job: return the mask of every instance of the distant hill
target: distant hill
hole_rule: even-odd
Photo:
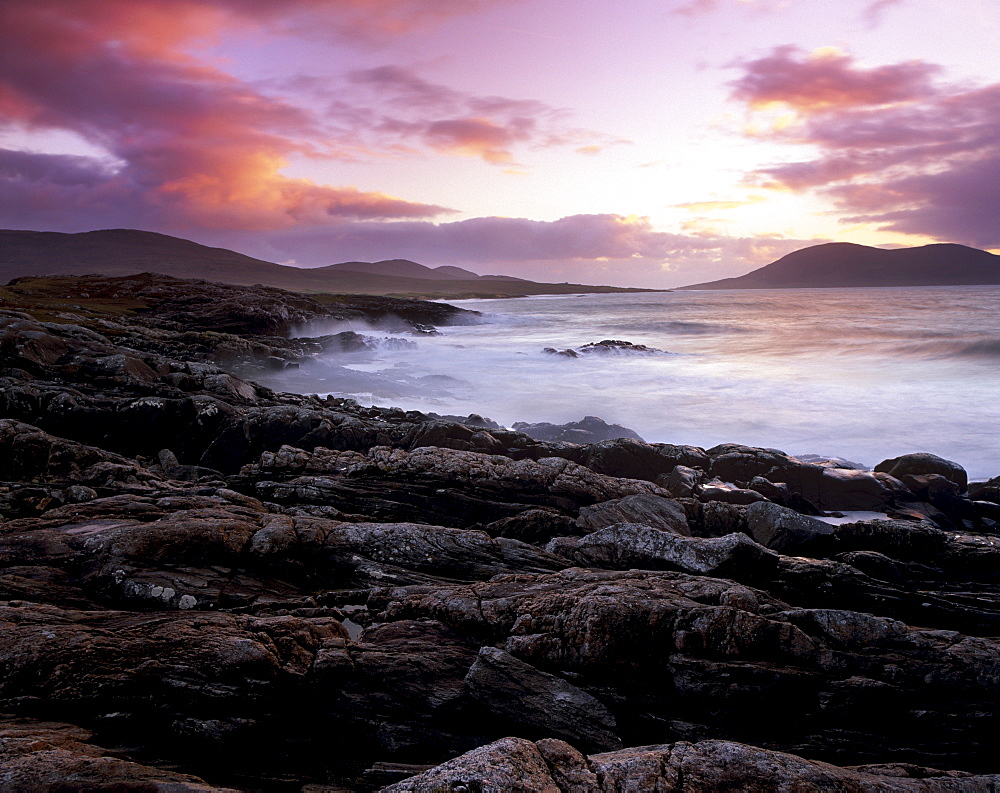
[[[1000,257],[985,251],[957,244],[933,244],[914,248],[884,249],[849,243],[829,243],[806,248],[790,253],[774,262],[742,276],[686,286],[679,289],[752,289],[973,285],[1000,284]]]
[[[538,283],[505,276],[482,276],[455,266],[431,268],[408,260],[396,259],[372,263],[350,262],[309,269],[286,266],[261,260],[221,248],[215,248],[160,233],[126,229],[117,229],[75,233],[0,230],[0,285],[21,276],[102,274],[116,276],[148,272],[241,285],[262,284],[302,292],[391,295],[431,298],[498,297],[545,294],[652,291],[604,286]]]
[[[358,272],[376,275],[428,279],[433,280],[478,279],[480,275],[458,267],[446,266],[435,268],[430,268],[412,261],[403,259],[394,259],[371,263],[365,262],[346,262],[319,268],[311,268],[315,271],[338,272]]]

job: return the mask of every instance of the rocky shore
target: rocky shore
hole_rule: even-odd
[[[568,429],[525,424],[545,441],[472,415],[465,420],[277,391],[256,384],[253,374],[292,367],[321,351],[371,343],[358,332],[291,338],[296,330],[346,318],[417,335],[476,316],[448,306],[382,298],[315,298],[263,287],[240,287],[146,276],[21,279],[0,291],[0,790],[547,791],[703,791],[713,790],[988,791],[1000,786],[996,747],[1000,652],[1000,480],[969,484],[961,466],[924,452],[885,461],[871,471],[731,443],[707,449],[618,438],[575,444],[600,427],[589,417]]]

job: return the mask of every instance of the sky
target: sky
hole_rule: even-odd
[[[482,0],[5,0],[0,6],[0,227],[73,232],[115,227],[159,231],[297,267],[400,258],[543,281],[669,287],[742,274],[804,246],[833,240],[892,247],[954,242],[1000,252],[1000,3],[993,0]]]

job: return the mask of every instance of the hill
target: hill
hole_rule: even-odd
[[[302,292],[387,295],[430,298],[508,297],[525,295],[652,291],[604,286],[538,283],[505,276],[482,276],[455,266],[431,268],[401,258],[374,263],[350,262],[309,269],[292,267],[260,260],[223,248],[215,248],[160,233],[127,229],[115,229],[75,233],[0,230],[0,285],[21,276],[73,275],[96,274],[115,276],[152,272],[188,279],[192,278],[241,285],[261,284]]]
[[[679,289],[750,289],[923,286],[1000,284],[1000,257],[985,251],[957,244],[934,244],[912,248],[884,249],[849,243],[828,243],[794,251],[772,263],[742,276],[686,286]]]

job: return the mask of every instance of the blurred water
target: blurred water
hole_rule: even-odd
[[[565,422],[592,415],[633,428],[649,441],[693,444],[706,447],[727,441],[780,448],[790,453],[835,455],[872,465],[885,458],[912,451],[929,451],[962,463],[974,478],[1000,475],[1000,286],[684,292],[574,296],[462,302],[462,306],[486,313],[484,325],[444,328],[441,336],[417,339],[417,349],[384,349],[372,357],[337,357],[289,375],[276,384],[289,390],[353,396],[363,402],[443,413],[482,413],[508,426],[516,420]],[[668,351],[671,355],[621,355],[569,358],[541,353],[543,347],[574,348],[611,337]]]

